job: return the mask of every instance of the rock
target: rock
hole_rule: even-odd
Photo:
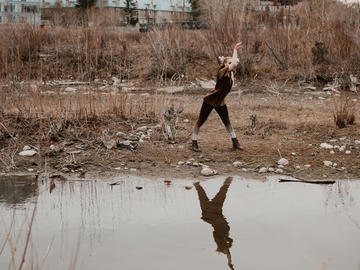
[[[355,140],[355,142],[354,140],[355,144],[360,144],[360,140]]]
[[[130,168],[131,173],[132,172],[136,172],[138,170],[135,168]]]
[[[323,178],[327,178],[328,177],[325,173],[323,176]]]
[[[296,156],[296,153],[294,152],[291,153],[292,156]]]
[[[203,167],[201,171],[201,175],[206,176],[212,176],[217,174],[217,171],[209,168],[210,167]]]
[[[333,163],[333,166],[334,168],[337,167],[337,163]]]
[[[346,140],[346,137],[342,137],[338,140],[342,141]]]
[[[332,139],[328,141],[332,143],[337,142],[337,139]]]
[[[350,150],[346,150],[345,153],[346,154],[351,154],[351,151]]]
[[[284,168],[284,165],[278,165],[278,168]]]
[[[105,147],[109,150],[114,149],[112,148],[116,147],[117,144],[115,140],[113,139],[105,140],[103,139],[102,141]]]
[[[124,140],[126,141],[118,141],[117,144],[118,147],[128,148],[130,150],[135,150],[137,148],[138,144],[129,140]]]
[[[187,190],[191,190],[192,188],[192,186],[185,186],[186,191]]]
[[[181,161],[180,161],[176,164],[180,165],[180,166],[185,164],[185,162]]]
[[[184,164],[188,165],[192,165],[192,162],[188,161]]]
[[[137,186],[136,189],[138,190],[142,190],[144,188],[140,186]]]
[[[195,162],[194,163],[193,161],[192,166],[197,167],[201,166],[198,164],[200,163]]]
[[[185,123],[189,123],[190,122],[189,119],[184,119],[183,122]]]
[[[287,159],[283,158],[280,159],[280,161],[279,159],[277,163],[280,165],[285,166],[289,164],[289,161]]]
[[[190,158],[189,160],[188,158],[188,162],[195,162],[195,159],[194,158]]]
[[[324,166],[331,167],[333,164],[333,162],[329,161],[323,161]]]
[[[269,169],[265,167],[261,167],[259,170],[259,173],[266,173],[268,170]]]
[[[346,147],[345,145],[344,145],[340,147],[339,150],[341,152],[345,151]]]
[[[312,166],[309,164],[304,165],[305,168],[310,168]]]
[[[74,93],[78,90],[76,88],[72,87],[67,87],[63,90],[66,92],[70,92]]]
[[[35,170],[32,168],[28,168],[29,173],[30,172],[33,172]]]
[[[333,149],[334,148],[333,145],[331,145],[327,143],[321,143],[320,146],[321,148],[328,149]]]
[[[118,78],[114,77],[112,77],[112,80],[114,85],[118,85],[120,82],[120,80]]]
[[[244,172],[245,172],[249,171],[245,168],[240,169]]]
[[[116,133],[117,138],[118,137],[125,138],[127,136],[126,133],[120,131]]]
[[[336,153],[332,150],[331,149],[330,154],[334,154]]]
[[[271,167],[269,168],[268,169],[269,172],[274,172],[276,170],[272,167]]]
[[[27,157],[31,157],[37,154],[38,153],[34,150],[24,150],[26,151],[22,151],[18,154],[21,156]]]
[[[239,161],[235,161],[234,163],[233,161],[233,166],[237,168],[240,168],[241,167],[243,163]]]
[[[23,148],[23,151],[26,151],[31,150],[31,147],[27,145],[26,144]]]
[[[275,173],[281,174],[284,173],[283,169],[279,168],[277,169],[276,169]]]
[[[298,165],[294,168],[298,169],[302,168]]]

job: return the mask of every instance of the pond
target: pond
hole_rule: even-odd
[[[123,176],[111,179],[71,180],[37,180],[30,176],[2,176],[0,180],[0,269],[18,269],[27,242],[27,250],[23,269],[100,269],[148,270],[219,269],[300,269],[360,269],[360,181],[338,181],[332,185],[320,185],[300,183],[280,183],[274,178],[264,181],[250,180],[237,177],[219,177],[204,181],[179,179],[170,181],[157,180],[131,176]],[[27,238],[35,205],[36,209],[28,243]]]

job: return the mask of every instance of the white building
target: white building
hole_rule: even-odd
[[[8,0],[0,0],[0,23],[20,23],[41,24],[41,2],[34,1],[30,1],[22,0],[24,1]]]

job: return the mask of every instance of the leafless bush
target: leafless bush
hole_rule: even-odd
[[[333,96],[332,101],[333,99],[333,105],[334,107],[333,114],[335,125],[339,128],[344,128],[355,123],[355,102],[351,97],[349,94],[342,93],[341,97],[337,97]]]

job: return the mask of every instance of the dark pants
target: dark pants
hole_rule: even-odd
[[[215,109],[218,114],[220,117],[223,123],[226,127],[230,125],[230,123],[228,111],[226,104],[224,106],[218,107],[214,107],[205,102],[204,100],[200,111],[200,115],[196,125],[200,128],[205,122],[213,109]]]

